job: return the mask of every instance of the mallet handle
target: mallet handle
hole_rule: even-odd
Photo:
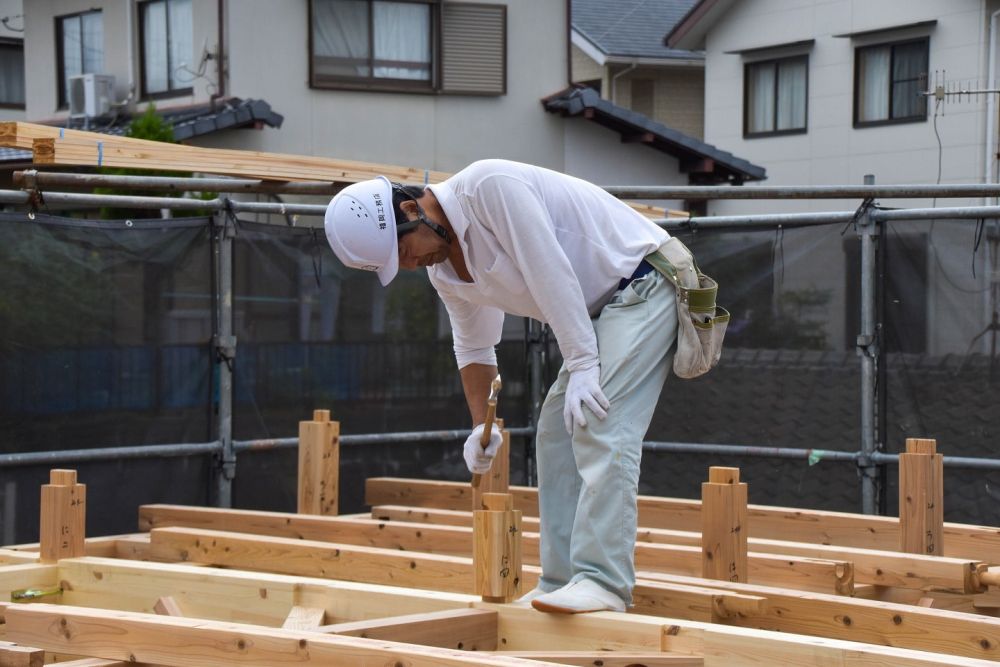
[[[496,410],[496,401],[495,399],[488,402],[487,411],[484,423],[484,428],[482,438],[480,442],[481,446],[484,450],[488,447],[495,418]],[[478,473],[474,473],[472,479],[471,484],[473,488],[478,488],[481,481],[481,475]]]

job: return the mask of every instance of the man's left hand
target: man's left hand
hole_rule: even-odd
[[[600,384],[600,365],[589,369],[570,372],[569,378],[565,395],[564,414],[564,421],[567,432],[572,436],[574,423],[580,427],[586,427],[587,423],[583,408],[585,404],[601,421],[606,418],[610,403],[602,391]]]

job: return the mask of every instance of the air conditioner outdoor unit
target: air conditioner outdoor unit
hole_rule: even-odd
[[[115,100],[114,91],[114,85],[115,79],[113,75],[88,73],[69,77],[69,101],[70,117],[85,117],[89,118],[102,116],[108,113]]]

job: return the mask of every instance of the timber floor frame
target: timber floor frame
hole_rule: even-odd
[[[0,666],[59,664],[77,667],[135,664],[187,666],[304,663],[320,665],[649,665],[988,665],[1000,660],[1000,594],[992,588],[991,565],[1000,564],[1000,529],[947,524],[946,558],[901,554],[890,547],[891,522],[872,517],[759,506],[750,507],[749,584],[700,578],[698,502],[645,496],[641,501],[635,603],[628,614],[550,615],[517,604],[491,604],[472,594],[472,493],[467,483],[379,478],[367,481],[368,515],[332,516],[162,505],[139,507],[139,534],[87,539],[84,556],[41,563],[37,544],[0,548],[0,600],[23,588],[50,593],[31,604],[0,603]],[[524,512],[522,590],[533,587],[538,578],[537,497],[533,488],[510,487],[516,506]]]

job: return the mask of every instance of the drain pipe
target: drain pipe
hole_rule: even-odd
[[[638,61],[633,61],[630,66],[618,73],[612,76],[611,85],[611,98],[610,100],[612,104],[617,104],[617,98],[616,89],[617,79],[622,76],[636,69],[638,65]]]
[[[986,139],[984,169],[984,183],[989,184],[994,181],[993,166],[996,159],[995,137],[996,125],[996,96],[993,92],[987,95]],[[994,86],[998,24],[998,17],[1000,17],[1000,9],[992,13],[990,19],[989,46],[987,68],[987,87]],[[990,205],[989,198],[984,198],[984,205]]]

